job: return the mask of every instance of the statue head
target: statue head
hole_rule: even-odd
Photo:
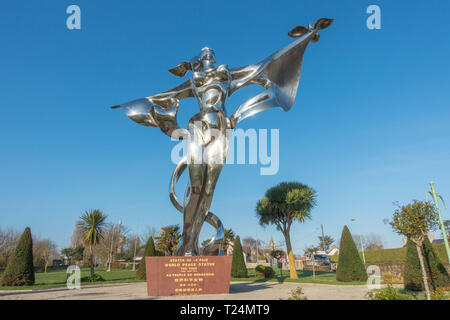
[[[197,64],[199,69],[198,71],[202,71],[205,72],[209,70],[214,68],[215,60],[215,55],[214,50],[208,47],[204,47],[196,58],[197,61],[194,62],[194,64]],[[196,72],[198,70],[192,69]]]
[[[168,71],[177,76],[182,77],[186,75],[189,70],[196,72],[205,72],[214,68],[215,66],[215,55],[214,50],[208,47],[204,47],[197,56],[193,57],[189,62],[185,61],[173,68],[168,70]]]

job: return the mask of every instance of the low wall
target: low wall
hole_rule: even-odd
[[[300,260],[295,260],[295,266],[296,270],[312,270],[312,267],[306,266],[304,265],[304,261]],[[267,266],[271,267],[270,263],[266,262],[262,262],[254,263],[246,262],[246,266],[248,269],[252,269],[256,268],[256,266],[260,265]],[[316,266],[315,270],[328,271],[333,271],[336,269],[329,266]],[[288,263],[282,263],[282,270],[289,270],[290,268]],[[278,266],[275,264],[271,266],[275,268]]]
[[[388,273],[394,275],[398,277],[403,277],[404,272],[405,264],[404,262],[393,262],[389,263],[367,263],[365,264],[366,270],[370,265],[374,265],[379,267],[380,269],[381,276]],[[443,263],[444,266],[449,274],[450,274],[450,264],[448,263]]]
[[[366,263],[365,265],[366,271],[369,266],[374,265],[378,267],[379,267],[381,276],[388,273],[389,274],[395,275],[397,277],[403,277],[404,271],[404,265],[406,265],[402,262],[393,262],[389,263]]]
[[[270,263],[266,262],[253,263],[247,262],[246,263],[246,268],[248,269],[252,269],[256,268],[256,266],[260,265],[265,266],[269,266],[270,268]]]

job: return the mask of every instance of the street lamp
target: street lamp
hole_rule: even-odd
[[[366,263],[365,258],[364,247],[362,238],[362,234],[360,232],[360,239],[362,254],[364,264]],[[356,222],[357,218],[355,217],[354,217],[350,220]],[[357,227],[358,231],[360,231],[359,227]]]
[[[434,187],[434,182],[430,180],[429,185],[430,183],[431,191],[426,192],[426,200],[428,203],[428,193],[432,196],[438,213],[441,230],[443,234],[443,238],[449,262],[450,262],[450,250],[447,235],[443,221],[438,201],[438,196],[444,204],[444,208],[447,209],[447,207],[444,200],[441,195],[438,195]]]

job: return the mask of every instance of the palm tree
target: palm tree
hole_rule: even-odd
[[[158,251],[164,252],[165,256],[171,256],[177,251],[178,243],[181,237],[179,229],[180,229],[179,225],[171,225],[166,227],[161,228],[161,234],[158,241],[156,246]]]
[[[95,209],[91,209],[85,212],[80,218],[80,225],[82,232],[82,239],[85,246],[89,248],[90,258],[90,270],[91,278],[95,277],[94,276],[94,246],[99,244],[101,239],[103,239],[103,230],[105,226],[105,222],[104,222],[107,217],[101,210]]]
[[[319,238],[319,246],[320,250],[325,251],[325,252],[329,251],[331,244],[333,244],[334,240],[331,236],[327,235],[317,237]]]
[[[222,248],[226,254],[228,248],[230,243],[234,242],[235,236],[236,236],[233,230],[230,227],[229,229],[225,228],[224,231],[224,235],[222,244]]]
[[[257,202],[256,212],[260,225],[264,226],[269,224],[273,224],[281,231],[284,236],[288,255],[291,279],[297,279],[298,277],[295,267],[294,257],[290,237],[290,230],[292,223],[296,220],[302,223],[311,218],[310,213],[316,202],[316,194],[314,190],[306,185],[296,182],[284,182],[267,190],[265,197]]]

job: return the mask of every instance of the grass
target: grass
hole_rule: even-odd
[[[297,270],[298,279],[290,279],[289,274],[289,270],[283,270],[282,277],[280,274],[280,269],[274,268],[277,277],[271,278],[262,278],[256,277],[254,273],[254,269],[248,269],[248,278],[231,278],[231,281],[242,281],[265,282],[277,282],[281,283],[285,282],[306,283],[324,284],[333,285],[363,285],[367,283],[365,282],[358,281],[352,282],[341,282],[336,280],[336,272],[316,271],[316,280],[313,280],[313,272],[306,270],[303,271]]]
[[[35,284],[31,286],[0,286],[0,290],[33,290],[53,288],[66,286],[67,275],[65,269],[60,271],[50,271],[46,273],[41,272],[35,274]],[[144,280],[135,280],[136,271],[117,269],[112,269],[111,272],[106,272],[106,268],[96,268],[94,273],[101,275],[105,281],[93,282],[82,282],[81,285],[107,284],[118,283],[141,282]],[[90,268],[81,268],[81,278],[85,277],[90,275]]]
[[[231,278],[231,281],[271,282],[277,282],[281,283],[286,282],[323,284],[334,285],[363,285],[367,282],[342,282],[336,281],[336,272],[316,271],[316,280],[313,280],[312,271],[297,271],[299,279],[289,279],[289,270],[283,270],[281,277],[280,274],[280,269],[274,268],[277,277],[267,279],[256,277],[254,273],[254,269],[248,269],[249,278]],[[50,271],[46,273],[41,272],[35,274],[35,284],[31,286],[0,286],[0,290],[35,290],[62,287],[66,286],[67,275],[65,270],[59,271]],[[105,268],[96,268],[94,273],[101,275],[105,281],[95,282],[82,282],[81,285],[108,284],[136,282],[142,282],[145,280],[135,280],[136,271],[117,269],[112,269],[111,272],[106,272]],[[90,272],[89,268],[81,268],[81,278],[88,276]]]

